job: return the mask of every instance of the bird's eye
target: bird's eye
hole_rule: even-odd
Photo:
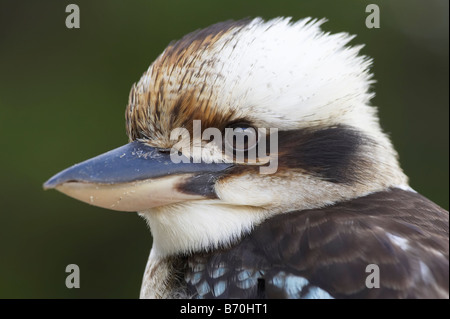
[[[236,151],[248,151],[256,147],[258,143],[258,131],[254,128],[246,124],[239,123],[231,125],[225,129],[225,141],[226,145]]]

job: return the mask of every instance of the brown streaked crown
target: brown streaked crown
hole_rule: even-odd
[[[230,109],[220,108],[215,101],[214,96],[216,87],[213,83],[222,76],[214,70],[220,62],[210,51],[212,47],[218,45],[223,38],[221,45],[225,46],[229,42],[233,35],[243,29],[251,20],[228,21],[215,24],[204,29],[195,31],[185,36],[180,40],[170,43],[163,53],[157,58],[137,84],[132,87],[126,112],[126,121],[127,133],[130,140],[145,139],[157,146],[164,147],[170,147],[169,135],[171,130],[178,127],[184,127],[191,131],[193,120],[202,120],[202,128],[211,127],[223,129],[225,124],[239,116]],[[231,37],[223,37],[231,33]]]

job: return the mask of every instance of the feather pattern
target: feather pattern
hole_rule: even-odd
[[[197,253],[187,257],[185,278],[189,295],[198,298],[388,298],[448,298],[449,280],[448,243],[449,213],[417,193],[398,189],[391,189],[324,208],[293,212],[275,216],[260,225],[240,242],[231,248],[210,252]],[[380,288],[366,288],[366,267],[370,264],[378,264],[380,272]]]

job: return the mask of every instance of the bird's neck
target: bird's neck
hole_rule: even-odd
[[[179,279],[183,277],[176,274],[185,267],[184,259],[178,256],[186,255],[199,251],[210,251],[222,247],[230,246],[247,234],[256,226],[273,214],[258,208],[236,206],[219,204],[214,201],[199,201],[186,204],[155,208],[150,211],[139,213],[147,222],[152,233],[153,243],[144,275],[140,294],[140,298],[185,298],[184,283]]]
[[[152,251],[149,257],[144,274],[140,292],[140,299],[161,299],[186,298],[184,284],[181,280],[183,276],[178,276],[178,272],[184,268],[183,261],[181,258],[173,257],[162,257]]]
[[[188,254],[197,251],[207,251],[228,246],[238,241],[243,236],[248,233],[257,225],[275,213],[260,208],[245,206],[238,206],[222,204],[214,200],[207,200],[203,201],[196,201],[175,205],[160,207],[144,212],[139,213],[149,225],[153,238],[152,255],[160,258],[182,254]]]

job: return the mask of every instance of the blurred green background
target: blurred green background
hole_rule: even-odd
[[[268,19],[279,16],[291,16],[297,19],[308,16],[329,18],[323,29],[333,32],[345,31],[358,35],[353,44],[366,43],[363,53],[374,57],[375,88],[377,95],[372,103],[379,107],[383,127],[391,136],[400,156],[402,166],[410,178],[412,187],[447,209],[449,204],[449,59],[449,2],[445,0],[414,1],[410,0],[358,1],[315,0],[269,1],[258,0],[198,1],[99,1],[76,0],[68,1],[2,1],[0,7],[0,122],[1,144],[0,171],[1,182],[0,247],[0,298],[137,298],[145,265],[151,245],[151,236],[144,221],[135,214],[114,212],[90,206],[53,191],[43,192],[42,183],[56,172],[73,164],[126,143],[124,112],[130,88],[171,40],[176,39],[193,30],[224,20],[260,16]],[[81,267],[81,288],[68,290],[65,286],[65,267],[72,262]],[[379,4],[381,13],[381,29],[365,28],[366,6],[369,2]],[[66,6],[70,3],[78,3],[81,13],[81,29],[66,29]]]

